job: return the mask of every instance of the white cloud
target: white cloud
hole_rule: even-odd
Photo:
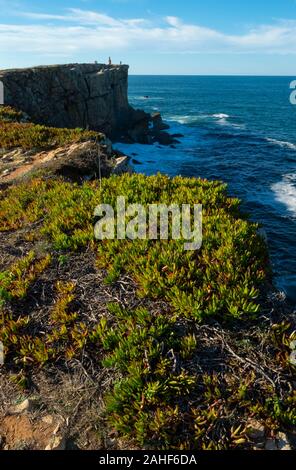
[[[19,13],[19,15],[35,20],[49,20],[70,22],[75,23],[79,23],[85,25],[91,25],[98,26],[100,25],[112,27],[120,27],[126,25],[130,25],[130,26],[142,24],[147,23],[147,21],[143,19],[138,19],[118,20],[108,15],[96,12],[74,8],[67,9],[67,14],[63,15],[25,12]]]
[[[68,17],[68,19],[79,22],[79,23],[87,25],[87,24],[94,25],[103,25],[111,27],[117,27],[121,26],[121,22],[107,15],[94,12],[71,8],[69,10],[70,14]]]
[[[156,24],[141,18],[119,19],[102,13],[72,8],[60,15],[31,13],[27,12],[18,14],[32,20],[30,24],[0,24],[0,51],[13,50],[16,54],[24,52],[37,53],[43,53],[49,55],[70,55],[77,52],[105,51],[106,54],[120,50],[167,53],[271,53],[296,54],[296,20],[281,20],[271,25],[260,25],[241,34],[232,35],[213,29],[185,23],[179,18],[172,16],[168,16],[162,19]]]
[[[172,26],[174,27],[178,27],[182,25],[182,24],[181,20],[177,17],[171,16],[167,16],[166,19],[167,23]]]

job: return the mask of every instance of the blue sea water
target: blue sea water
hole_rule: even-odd
[[[117,148],[132,156],[135,162],[133,170],[150,175],[159,171],[173,176],[180,175],[222,180],[228,183],[229,194],[242,199],[242,209],[250,214],[251,219],[261,223],[267,234],[273,267],[275,281],[279,289],[285,292],[291,301],[296,305],[296,261],[295,248],[296,226],[296,106],[292,106],[289,99],[291,91],[289,86],[294,77],[150,76],[131,76],[129,80],[129,98],[131,106],[151,112],[160,111],[163,117],[171,126],[170,132],[183,133],[184,137],[176,149],[170,147],[117,144]]]

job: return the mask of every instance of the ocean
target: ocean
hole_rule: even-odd
[[[228,184],[229,195],[242,199],[242,210],[248,213],[251,219],[261,224],[267,235],[276,286],[296,305],[296,260],[295,249],[296,227],[296,107],[290,103],[290,83],[295,77],[245,77],[203,76],[129,76],[129,99],[132,106],[150,112],[161,112],[163,119],[171,126],[170,133],[182,133],[184,136],[175,148],[134,144],[115,144],[116,147],[132,157],[132,164],[134,171],[149,175],[161,172],[171,176],[178,175],[199,177],[222,180]]]

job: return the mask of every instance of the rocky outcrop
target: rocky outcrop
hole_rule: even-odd
[[[121,156],[119,156],[115,159],[114,164],[112,171],[112,174],[116,175],[120,175],[124,173],[132,173],[132,169],[129,163],[130,161],[130,157],[123,155]]]
[[[77,127],[100,131],[109,136],[123,132],[128,126],[133,114],[133,109],[129,106],[127,93],[128,81],[128,65],[78,64],[70,64],[68,65],[44,66],[24,69],[4,70],[0,71],[0,79],[4,85],[4,104],[15,107],[27,113],[34,122],[51,126],[73,128]]]
[[[0,187],[6,186],[40,173],[50,176],[60,176],[72,181],[80,182],[86,179],[90,179],[108,176],[112,173],[120,174],[124,171],[128,171],[128,158],[113,150],[111,144],[106,138],[106,141],[99,144],[93,141],[79,142],[70,144],[50,150],[42,151],[33,150],[27,151],[19,148],[8,151],[1,150],[0,157]]]
[[[151,144],[158,143],[165,146],[172,145],[180,142],[172,135],[165,131],[170,127],[165,123],[164,123],[160,114],[161,113],[157,113],[150,115],[140,110],[136,110],[133,114],[131,120],[131,125],[126,135],[122,135],[122,140],[126,142],[135,142],[145,144]]]
[[[169,124],[168,126],[165,122],[164,124],[161,114],[158,112],[153,114],[152,114],[151,118],[153,126],[153,130],[156,131],[161,131],[169,129]]]
[[[160,133],[169,127],[164,123],[159,113],[151,116],[143,111],[133,109],[128,102],[128,65],[95,64],[76,64],[44,66],[22,69],[0,70],[0,80],[4,85],[4,103],[23,111],[36,123],[54,127],[83,128],[102,132],[114,140],[125,140],[147,144],[158,142],[167,145],[172,144],[174,139],[169,140],[169,133],[165,136]]]

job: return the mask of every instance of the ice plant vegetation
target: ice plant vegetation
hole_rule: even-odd
[[[279,430],[288,432],[296,425],[295,360],[296,327],[293,317],[287,318],[278,305],[271,316],[272,307],[265,298],[271,276],[266,245],[258,233],[258,227],[240,212],[239,201],[228,196],[226,186],[220,182],[191,178],[127,174],[79,185],[45,175],[24,181],[0,191],[0,233],[1,255],[0,290],[0,343],[3,348],[0,375],[2,393],[11,394],[12,386],[29,391],[40,387],[46,378],[59,392],[58,401],[62,403],[63,376],[75,377],[78,365],[89,382],[78,387],[84,394],[69,412],[67,399],[64,406],[68,414],[76,414],[82,399],[83,411],[95,400],[95,416],[87,415],[87,428],[90,420],[104,438],[110,434],[117,439],[117,446],[158,449],[248,449],[254,446],[250,421],[263,422],[265,437],[273,437]],[[173,238],[173,217],[169,218],[167,240],[159,237],[130,240],[116,236],[111,239],[95,240],[94,228],[97,222],[94,211],[98,205],[110,205],[115,218],[118,210],[117,199],[124,196],[127,205],[139,204],[145,211],[152,205],[164,206],[201,204],[203,208],[203,240],[199,250],[183,250],[186,240]],[[26,123],[23,114],[6,107],[0,107],[0,147],[5,148],[47,148],[82,139],[97,138],[95,133],[78,130],[56,129]],[[123,228],[114,224],[115,236]],[[93,391],[90,397],[86,392],[91,385]]]
[[[116,206],[116,221],[113,207],[109,204],[101,204],[97,206],[94,212],[94,216],[98,218],[94,228],[95,239],[102,241],[106,239],[133,240],[139,239],[144,240],[148,239],[153,240],[169,240],[170,235],[173,240],[179,240],[181,237],[189,242],[183,245],[185,250],[197,250],[201,248],[202,242],[202,206],[195,204],[193,208],[188,204],[182,204],[182,207],[174,203],[169,206],[165,204],[149,204],[148,209],[140,204],[132,204],[127,207],[124,196],[118,196]],[[115,235],[115,224],[117,228]]]
[[[111,378],[108,389],[103,391],[104,409],[100,416],[100,426],[139,447],[152,448],[208,449],[249,448],[248,419],[253,418],[264,421],[269,433],[296,425],[295,405],[296,397],[290,386],[295,369],[290,360],[290,344],[296,339],[292,324],[281,322],[272,326],[261,319],[263,291],[270,273],[266,246],[258,231],[258,226],[241,215],[238,200],[229,198],[224,183],[179,177],[132,175],[126,174],[79,185],[56,179],[36,178],[3,190],[0,199],[0,231],[4,237],[20,237],[30,249],[11,263],[7,263],[0,275],[0,341],[4,344],[5,361],[2,371],[23,387],[29,387],[28,379],[39,370],[71,369],[72,361],[87,361],[84,367],[91,362],[92,370],[105,371]],[[100,204],[110,204],[116,213],[116,198],[124,194],[128,204],[191,204],[203,204],[203,244],[198,251],[184,251],[184,240],[94,240],[94,208]],[[66,279],[63,266],[71,266],[78,255],[88,257],[91,252],[94,259],[94,276],[101,277],[110,293],[120,285],[136,287],[131,301],[111,294],[94,316],[88,317],[80,304],[80,287],[74,279]],[[256,364],[259,343],[272,363],[272,370],[283,370],[286,385],[276,384],[263,361]],[[35,317],[30,311],[33,294],[48,303],[45,314]],[[61,279],[49,275],[54,268],[56,273],[64,273]]]
[[[99,139],[100,134],[91,131],[87,131],[80,129],[68,129],[49,127],[28,122],[26,117],[22,112],[10,107],[0,106],[0,147],[6,149],[11,149],[19,147],[25,150],[38,149],[46,149],[76,142],[80,142],[93,139]]]

